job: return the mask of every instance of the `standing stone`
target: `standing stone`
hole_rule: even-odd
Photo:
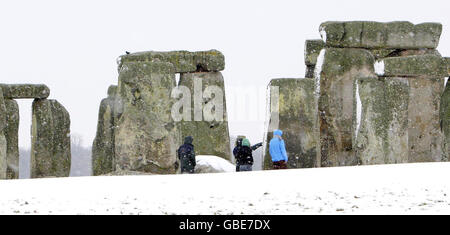
[[[221,72],[199,72],[195,73],[185,73],[181,75],[179,85],[186,87],[190,90],[191,94],[191,121],[182,120],[179,124],[182,137],[188,136],[192,136],[194,140],[193,143],[197,155],[212,155],[231,160],[229,131],[227,117],[224,80]],[[222,115],[218,116],[212,120],[208,120],[205,112],[209,105],[215,105],[215,111],[222,110]],[[214,93],[214,99],[204,96],[209,89]],[[195,95],[199,96],[200,100],[196,101]],[[198,81],[198,87],[195,86]],[[196,107],[198,112],[196,116]]]
[[[354,119],[356,115],[354,93],[355,86],[354,86],[356,78],[374,77],[374,57],[369,51],[362,49],[354,49],[326,48],[321,51],[315,73],[316,85],[316,104],[318,108],[318,124],[319,131],[318,154],[322,167],[357,165],[357,160],[353,152],[354,123]]]
[[[445,58],[447,65],[447,76],[450,76],[450,57],[445,57]]]
[[[408,111],[408,162],[433,162],[442,160],[442,132],[440,126],[440,101],[443,90],[444,78],[447,74],[447,68],[445,60],[437,52],[429,51],[418,52],[416,51],[404,52],[408,56],[393,57],[385,58],[376,62],[375,67],[376,72],[379,76],[388,77],[405,77],[408,81],[409,86]]]
[[[441,97],[440,110],[440,125],[441,129],[444,134],[443,147],[443,158],[444,162],[445,160],[449,161],[450,159],[450,86],[447,81],[447,84],[444,92]]]
[[[356,147],[355,151],[358,163],[364,165],[375,164],[408,163],[408,121],[409,85],[407,78],[383,78],[371,77],[373,78],[360,79],[357,81],[356,98],[360,97],[361,103],[361,116],[357,117],[356,130]]]
[[[3,179],[7,179],[7,143],[5,135],[6,121],[6,108],[3,96],[2,88],[0,86],[0,180]]]
[[[47,98],[50,94],[50,90],[49,89],[46,85],[42,84],[0,84],[0,86],[3,90],[4,94],[4,97],[10,99],[15,99],[36,98],[43,99]]]
[[[443,92],[443,86],[442,86],[444,78],[422,77],[413,77],[408,78],[410,86],[410,94],[408,108],[408,124],[409,162],[433,162],[442,160],[442,133],[440,129],[440,103],[441,95]]]
[[[108,97],[101,101],[98,119],[97,132],[96,136],[93,143],[92,153],[93,169],[93,175],[100,175],[107,174],[111,172],[115,171],[114,132],[115,124],[116,120],[121,116],[117,108],[121,103],[117,95],[117,86],[111,85],[108,90]]]
[[[6,115],[6,122],[5,135],[7,142],[7,179],[18,179],[19,175],[19,154],[18,141],[19,119],[19,108],[17,102],[14,100],[9,99],[5,99]]]
[[[37,99],[33,101],[32,110],[32,138],[31,161],[31,178],[54,177],[67,177],[70,173],[71,152],[70,143],[70,119],[69,114],[65,108],[60,103],[55,100]]]
[[[317,165],[316,153],[317,137],[315,128],[315,124],[317,112],[315,108],[314,89],[315,80],[311,78],[306,78],[302,79],[272,79],[269,86],[278,87],[278,98],[276,93],[270,95],[271,103],[273,99],[278,99],[278,127],[268,128],[265,134],[267,142],[265,147],[264,158],[264,169],[272,169],[272,164],[271,157],[269,153],[269,143],[273,136],[274,128],[282,130],[288,156],[288,168],[311,168]],[[277,115],[276,110],[270,110],[271,115]],[[270,123],[276,117],[271,117]]]
[[[119,77],[118,92],[123,102],[123,112],[116,122],[115,137],[115,146],[116,166],[117,170],[126,170],[155,173],[164,174],[176,172],[176,150],[180,142],[180,138],[175,124],[171,117],[171,110],[173,102],[171,98],[171,92],[175,85],[175,72],[174,67],[171,63],[163,62],[123,62],[119,69]]]

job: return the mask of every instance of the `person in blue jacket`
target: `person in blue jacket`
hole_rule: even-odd
[[[274,135],[269,144],[269,152],[271,156],[273,164],[273,168],[276,169],[287,169],[287,165],[288,157],[287,155],[284,141],[281,136],[282,136],[283,132],[280,130],[274,130]]]

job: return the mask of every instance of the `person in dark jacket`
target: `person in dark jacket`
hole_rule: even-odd
[[[283,132],[280,130],[275,130],[273,135],[274,135],[269,144],[269,152],[271,156],[273,164],[273,168],[276,169],[287,169],[287,167],[288,157],[286,152],[285,143],[281,136],[282,136]]]
[[[234,149],[233,150],[233,156],[235,157],[236,161],[236,172],[239,172],[240,170],[239,165],[237,161],[237,154],[239,150],[242,146],[242,142],[243,138],[238,137],[236,141],[236,145]]]
[[[192,143],[194,139],[190,136],[186,136],[188,137],[185,137],[184,144],[180,146],[177,152],[179,160],[180,160],[181,173],[194,173],[195,171],[196,162],[195,155],[194,147]]]
[[[249,140],[245,138],[243,139],[238,139],[237,144],[233,151],[236,161],[236,171],[252,171],[252,167],[254,160],[252,154],[252,152],[261,146],[262,146],[262,143],[259,143],[253,146],[251,146]]]

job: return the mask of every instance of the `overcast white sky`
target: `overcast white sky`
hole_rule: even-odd
[[[443,28],[439,49],[442,55],[450,56],[450,4],[444,0],[401,1],[383,0],[363,1],[359,0],[301,1],[242,1],[200,1],[169,1],[112,1],[79,0],[75,1],[13,1],[1,0],[0,5],[0,83],[46,83],[51,89],[50,98],[59,100],[70,113],[72,122],[71,131],[82,136],[86,145],[90,145],[95,135],[99,105],[110,84],[117,84],[117,71],[116,58],[126,51],[166,50],[203,50],[216,49],[225,53],[226,67],[223,73],[227,87],[246,87],[255,89],[266,86],[271,78],[290,77],[303,77],[305,69],[303,56],[304,40],[320,38],[318,28],[321,22],[332,20],[368,20],[383,21],[406,20],[414,23],[429,22],[442,22]],[[245,134],[251,137],[252,142],[261,141],[263,134],[263,121],[230,122],[230,134]],[[30,146],[31,101],[21,101],[20,146]],[[256,107],[265,109],[265,98],[251,103]],[[230,116],[236,115],[232,103],[228,107]]]

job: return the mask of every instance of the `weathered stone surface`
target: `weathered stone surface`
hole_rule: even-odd
[[[403,49],[370,49],[371,52],[377,60],[382,59],[388,57],[400,57],[418,55],[432,55],[441,56],[441,55],[437,50],[433,49],[417,49],[413,50]]]
[[[69,176],[70,170],[71,155],[70,140],[70,117],[68,112],[60,103],[55,100],[37,99],[33,101],[32,110],[32,139],[31,162],[31,178],[52,177],[65,177]]]
[[[111,85],[108,89],[108,97],[102,100],[100,106],[98,118],[97,132],[93,143],[92,152],[92,162],[93,175],[103,175],[115,171],[114,133],[115,125],[116,120],[120,117],[121,113],[117,107],[122,105],[120,99],[116,94],[117,90],[117,86]]]
[[[50,92],[49,88],[46,85],[42,84],[0,84],[1,89],[2,88],[4,94],[4,98],[13,99],[36,98],[41,99],[47,98],[49,96]]]
[[[403,57],[405,56],[424,55],[433,55],[439,57],[441,57],[441,55],[437,50],[433,49],[418,49],[416,50],[396,50],[396,52],[390,57],[395,57],[399,56]]]
[[[446,76],[448,72],[445,60],[441,56],[430,54],[424,55],[418,55],[398,57],[393,57],[385,58],[376,62],[376,71],[377,75],[382,76],[391,76],[395,77],[398,76],[403,77],[420,76],[424,75],[429,76],[442,77]]]
[[[7,142],[4,134],[0,134],[0,180],[3,179],[7,179]]]
[[[117,86],[115,85],[110,85],[108,88],[108,92],[107,90],[108,97],[113,97],[117,95]]]
[[[141,52],[120,56],[119,69],[124,62],[171,62],[174,66],[174,72],[179,73],[193,72],[200,71],[220,71],[224,70],[225,62],[224,55],[220,51],[214,50],[210,50],[208,51],[200,51],[196,52],[182,51],[158,52],[155,51]]]
[[[315,66],[313,65],[308,65],[306,68],[305,74],[305,78],[314,78],[314,74]]]
[[[450,159],[450,86],[447,81],[447,84],[444,92],[441,97],[440,106],[440,123],[441,131],[442,131],[444,135],[443,144],[443,158],[444,162],[445,160],[449,161]]]
[[[354,120],[356,115],[354,93],[355,85],[355,79],[363,77],[374,77],[374,57],[369,51],[362,49],[352,49],[328,48],[323,50],[319,56],[315,74],[316,84],[316,104],[318,108],[318,122],[319,132],[318,155],[320,158],[321,166],[340,166],[357,165],[357,160],[353,153]]]
[[[371,49],[370,51],[373,55],[376,58],[374,59],[379,59],[388,57],[392,54],[398,51],[395,49]]]
[[[319,40],[306,40],[305,45],[304,58],[305,56],[305,64],[308,66],[312,65],[313,67],[317,62],[317,58],[321,50],[325,47],[325,42],[324,44],[323,40],[317,39]]]
[[[316,156],[317,134],[315,126],[317,111],[315,108],[314,87],[315,81],[311,78],[305,78],[303,79],[272,79],[269,86],[278,87],[278,128],[273,128],[283,130],[283,136],[286,146],[286,150],[289,157],[288,164],[288,168],[311,168],[318,165]],[[272,169],[272,164],[271,157],[269,153],[269,143],[273,136],[273,129],[267,128],[268,132],[265,133],[267,141],[264,156],[264,169]],[[277,99],[276,94],[271,94],[270,99]],[[276,115],[276,110],[270,110],[271,115]]]
[[[356,146],[355,153],[359,164],[365,165],[374,164],[408,163],[408,121],[409,85],[407,78],[375,78],[358,79],[357,83],[356,96],[361,98],[361,116],[357,117],[355,135],[356,133]]]
[[[171,110],[173,103],[171,96],[171,91],[175,86],[175,71],[174,67],[171,63],[163,62],[123,62],[119,69],[119,74],[118,95],[122,98],[123,106],[123,114],[117,119],[115,131],[115,146],[116,168],[118,170],[138,171],[156,173],[176,173],[176,149],[180,143],[180,139],[176,125],[171,117]]]
[[[390,22],[386,23],[362,21],[354,21],[344,22],[330,21],[322,23],[319,29],[321,33],[322,38],[325,42],[327,46],[338,47],[360,48],[393,49],[412,49],[429,48],[434,49],[438,46],[439,40],[442,30],[442,25],[438,23],[424,23],[416,25],[409,22]]]
[[[19,108],[17,102],[14,100],[9,99],[5,99],[6,115],[6,122],[5,135],[7,143],[7,179],[17,179],[19,176],[19,154],[18,141],[19,119]]]
[[[154,175],[156,174],[145,172],[134,171],[120,170],[121,169],[101,175],[102,176],[122,176],[139,175]]]
[[[2,88],[0,86],[0,180],[3,179],[7,179],[7,143],[5,135],[6,121],[6,108],[3,96]]]
[[[228,126],[225,93],[225,87],[223,77],[220,72],[199,72],[195,73],[186,73],[181,75],[179,85],[187,87],[191,93],[191,121],[182,120],[179,124],[182,137],[188,136],[192,136],[194,140],[193,143],[197,155],[214,155],[229,160],[231,160],[229,131]],[[223,94],[218,94],[214,93],[214,98],[219,98],[222,104],[218,103],[218,107],[214,107],[217,112],[220,108],[223,112],[223,116],[220,116],[219,119],[207,120],[204,111],[203,115],[199,115],[200,120],[196,120],[195,115],[195,110],[196,102],[194,95],[199,94],[202,99],[197,102],[197,107],[203,110],[216,102],[209,97],[205,96],[205,92],[212,88]],[[196,88],[196,79],[198,83]]]
[[[445,59],[447,64],[447,74],[448,72],[447,76],[450,76],[450,57],[446,57]]]
[[[442,161],[442,149],[441,145],[442,139],[442,133],[440,129],[440,121],[439,117],[440,105],[440,99],[443,92],[443,78],[412,77],[408,79],[410,87],[410,91],[408,109],[408,135],[409,155],[408,162],[419,162]]]

